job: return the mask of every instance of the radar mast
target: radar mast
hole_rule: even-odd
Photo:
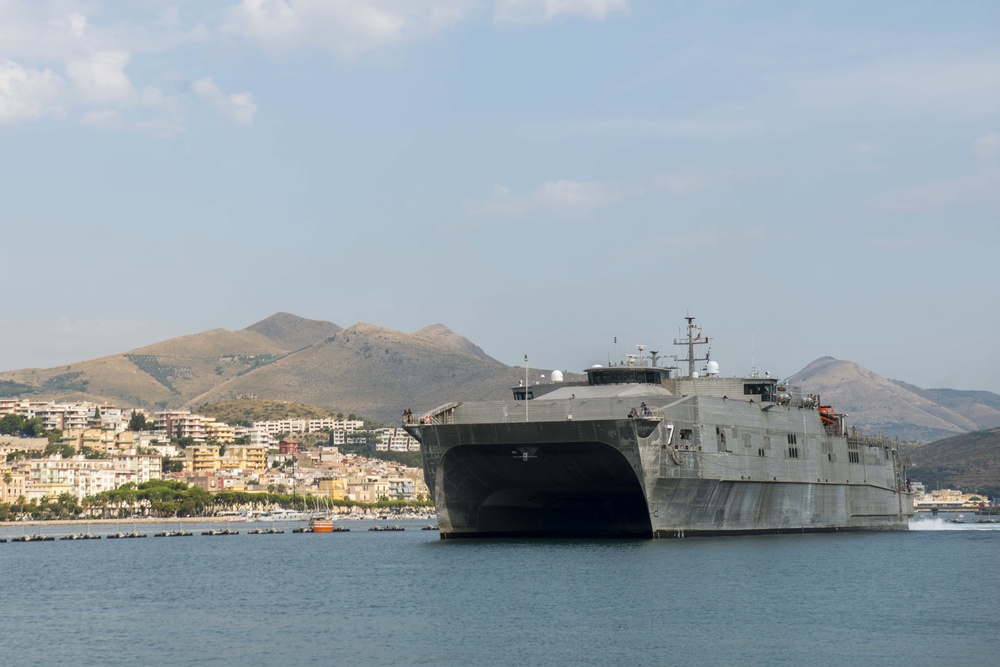
[[[687,338],[675,338],[673,342],[674,345],[682,346],[686,345],[688,349],[687,360],[689,366],[688,373],[689,377],[693,376],[695,372],[695,362],[702,361],[708,361],[709,357],[695,357],[695,345],[705,345],[710,343],[710,339],[703,336],[701,327],[693,324],[695,318],[692,316],[686,316],[687,324]],[[681,361],[682,359],[674,354],[674,360]]]

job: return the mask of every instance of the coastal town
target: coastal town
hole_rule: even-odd
[[[382,453],[419,452],[419,443],[399,427],[366,427],[364,420],[349,418],[290,419],[254,422],[247,426],[232,425],[186,410],[164,410],[152,413],[139,409],[87,402],[61,403],[4,398],[0,404],[0,470],[0,504],[22,508],[36,507],[50,499],[73,500],[83,508],[95,506],[98,495],[125,487],[134,488],[155,480],[180,482],[212,494],[227,492],[298,498],[303,507],[355,506],[382,502],[423,503],[429,498],[421,469],[378,457]],[[149,507],[127,508],[148,513]],[[27,512],[21,511],[16,518],[26,518]]]
[[[214,495],[225,492],[296,497],[303,507],[355,507],[383,502],[424,503],[430,499],[421,468],[378,458],[378,452],[419,452],[420,444],[401,427],[367,427],[362,419],[333,417],[255,421],[248,425],[231,425],[187,409],[152,411],[83,401],[70,403],[3,398],[0,406],[0,462],[0,505],[34,508],[51,499],[70,498],[94,517],[97,496],[122,488],[136,488],[155,480],[179,482]],[[915,511],[992,511],[989,497],[952,489],[927,490],[920,482],[913,482]],[[150,514],[151,506],[124,507],[125,512]],[[21,512],[12,518],[30,519],[30,512]],[[304,438],[314,444],[309,447],[300,446]]]

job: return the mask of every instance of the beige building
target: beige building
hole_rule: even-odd
[[[220,447],[215,445],[198,445],[186,447],[184,451],[185,455],[183,463],[183,471],[186,475],[201,476],[214,475],[220,468]]]
[[[235,439],[235,429],[227,423],[220,422],[213,418],[202,417],[206,441],[221,445],[229,445],[233,443]]]
[[[0,502],[5,503],[12,503],[17,502],[20,497],[25,496],[26,491],[27,469],[15,462],[9,463],[5,463],[5,456],[0,462]]]
[[[185,438],[190,437],[196,442],[206,442],[207,436],[204,417],[191,414],[189,410],[176,410],[174,411],[164,411],[156,413],[156,432],[170,437]]]
[[[378,476],[366,475],[355,475],[350,477],[346,480],[347,486],[347,499],[359,502],[373,503],[384,497],[389,499],[390,495],[390,489],[387,481]]]
[[[245,472],[265,472],[267,468],[267,448],[259,446],[241,445],[231,445],[226,448],[225,455],[220,461],[221,469],[226,470],[241,470]]]
[[[348,488],[346,479],[326,478],[317,479],[317,487],[321,496],[334,500],[344,500],[347,498]]]
[[[955,510],[976,509],[987,501],[987,497],[980,494],[964,494],[960,490],[950,489],[939,489],[919,496],[914,499],[914,510],[919,511],[928,511],[933,509],[948,510]]]
[[[121,431],[117,432],[113,429],[99,428],[83,428],[81,429],[69,429],[63,432],[61,443],[73,445],[79,452],[85,446],[95,451],[111,454],[134,448],[134,434],[130,431]]]
[[[17,436],[5,435],[0,435],[0,461],[5,461],[8,455],[20,451],[34,451],[41,452],[45,450],[49,443],[48,438],[22,438]]]

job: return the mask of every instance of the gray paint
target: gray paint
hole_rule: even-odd
[[[643,537],[848,530],[905,530],[913,509],[895,441],[857,434],[844,426],[843,416],[827,427],[810,397],[803,399],[795,388],[783,388],[783,404],[744,395],[744,385],[775,380],[707,377],[667,379],[660,384],[584,385],[535,385],[532,401],[454,402],[430,412],[408,429],[422,442],[425,476],[436,503],[441,537],[497,535],[631,535]],[[629,413],[645,401],[650,415],[633,418]]]

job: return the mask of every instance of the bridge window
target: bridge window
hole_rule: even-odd
[[[744,383],[744,395],[759,396],[761,401],[770,402],[774,402],[774,382]]]
[[[669,371],[665,369],[644,369],[640,368],[634,369],[622,368],[613,370],[608,369],[588,371],[589,384],[594,385],[617,384],[631,384],[635,383],[646,384],[660,384],[663,378],[669,378]]]

